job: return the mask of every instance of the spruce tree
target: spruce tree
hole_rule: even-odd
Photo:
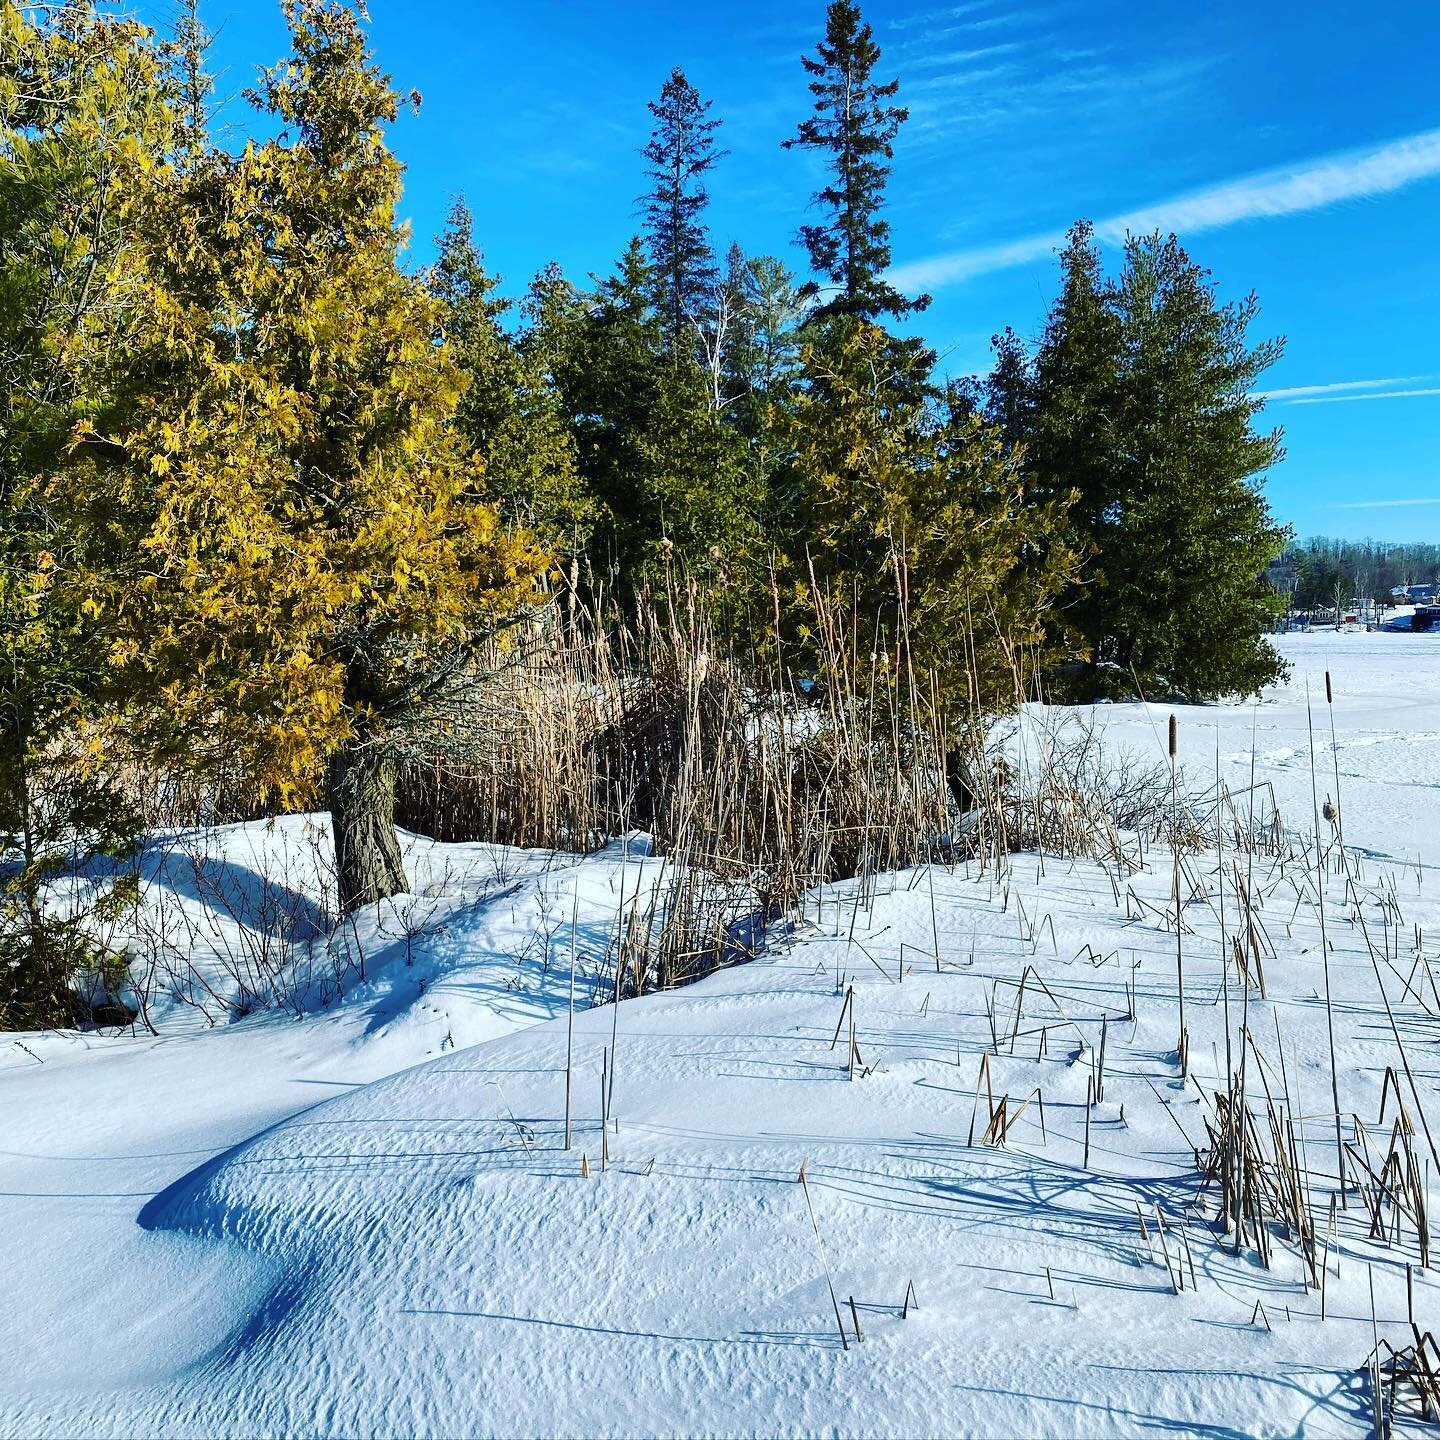
[[[710,106],[677,66],[663,84],[658,101],[647,102],[656,124],[643,153],[652,187],[642,199],[655,305],[661,317],[667,344],[673,352],[694,351],[694,327],[710,306],[717,271],[703,216],[708,200],[705,179],[712,167],[729,152],[716,149],[715,132],[723,122],[709,117]]]
[[[1252,395],[1258,378],[1281,355],[1282,341],[1247,339],[1259,305],[1253,294],[1236,303],[1219,303],[1210,275],[1188,257],[1173,235],[1130,238],[1114,301],[1127,365],[1116,426],[1123,443],[1115,458],[1122,488],[1094,539],[1106,574],[1101,626],[1091,636],[1098,653],[1139,679],[1142,687],[1196,699],[1256,692],[1285,670],[1266,636],[1280,607],[1264,573],[1287,537],[1275,523],[1259,486],[1282,455],[1280,431],[1254,427],[1263,403]]]
[[[502,324],[513,305],[497,293],[498,281],[487,273],[475,239],[473,218],[463,199],[455,199],[437,246],[437,260],[428,273],[429,288],[443,308],[441,338],[468,383],[456,407],[455,426],[483,468],[481,483],[484,496],[497,503],[508,520],[526,526],[568,556],[581,549],[594,519],[594,504],[581,485],[575,463],[574,442],[542,356],[524,333],[513,334]]]
[[[1282,544],[1257,481],[1280,457],[1279,432],[1257,433],[1251,425],[1262,404],[1252,396],[1255,381],[1280,353],[1279,341],[1250,345],[1245,334],[1258,309],[1253,297],[1237,304],[1220,304],[1208,274],[1190,261],[1173,237],[1130,240],[1119,281],[1106,279],[1091,227],[1083,222],[1073,228],[1061,258],[1063,280],[1037,354],[1025,440],[1025,462],[1038,493],[1079,492],[1071,514],[1074,543],[1085,555],[1084,579],[1065,596],[1063,615],[1083,640],[1087,664],[1063,678],[1078,698],[1155,692],[1198,698],[1256,690],[1284,669],[1264,637],[1276,604],[1263,572]]]
[[[802,56],[816,110],[783,145],[822,152],[832,168],[832,178],[812,199],[831,214],[828,223],[806,224],[799,233],[814,270],[834,287],[834,294],[815,310],[818,317],[841,314],[874,320],[885,314],[896,317],[925,308],[930,297],[905,298],[884,279],[890,263],[889,224],[880,217],[895,139],[909,111],[891,103],[900,88],[898,79],[882,83],[872,77],[881,54],[871,29],[854,0],[833,0],[827,9],[826,32],[813,57]],[[811,281],[804,293],[818,296],[821,284]]]
[[[1091,225],[1083,221],[1073,226],[1060,256],[1062,283],[1039,345],[1029,397],[1029,423],[1025,431],[1029,464],[1040,481],[1078,489],[1079,499],[1071,517],[1084,535],[1099,527],[1112,500],[1116,481],[1112,462],[1116,439],[1114,427],[1123,362],[1119,327]]]
[[[1014,407],[1003,388],[1017,377],[1014,364],[1004,379],[999,366],[991,382],[995,400],[1023,421],[1024,463],[1029,483],[1038,495],[1053,496],[1074,492],[1076,498],[1068,513],[1071,541],[1084,558],[1084,570],[1068,587],[1058,608],[1075,650],[1090,658],[1096,633],[1103,628],[1104,577],[1095,541],[1115,494],[1114,450],[1117,440],[1114,424],[1122,370],[1119,329],[1109,302],[1109,290],[1090,222],[1073,225],[1060,258],[1062,281],[1039,344],[1024,405]],[[1057,696],[1069,693],[1066,686],[1073,685],[1078,696],[1091,699],[1095,672],[1088,664],[1078,674],[1074,666],[1055,679]],[[1064,637],[1057,617],[1053,636],[1059,645]]]

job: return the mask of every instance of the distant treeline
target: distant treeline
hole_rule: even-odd
[[[1440,579],[1440,543],[1392,543],[1373,540],[1343,540],[1324,537],[1312,537],[1287,548],[1271,566],[1270,581],[1295,609],[1342,607],[1357,599],[1393,603],[1395,590],[1402,587],[1433,585]]]

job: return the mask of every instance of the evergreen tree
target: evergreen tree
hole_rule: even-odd
[[[786,392],[798,369],[801,326],[806,313],[791,271],[774,256],[744,257],[737,246],[731,248],[728,285],[735,295],[735,321],[728,334],[723,365],[734,395],[756,398],[779,398]]]
[[[1265,637],[1279,608],[1263,575],[1287,538],[1271,517],[1258,481],[1282,456],[1279,431],[1257,431],[1252,423],[1264,404],[1252,395],[1256,380],[1282,353],[1280,340],[1251,343],[1246,334],[1259,309],[1254,295],[1232,304],[1218,303],[1209,273],[1190,260],[1173,236],[1150,235],[1129,240],[1114,302],[1128,365],[1117,427],[1125,442],[1115,461],[1124,487],[1093,539],[1105,570],[1104,626],[1092,636],[1099,654],[1139,678],[1145,690],[1161,688],[1192,698],[1253,693],[1282,674],[1285,667]]]
[[[1030,357],[1023,343],[1010,327],[991,339],[996,363],[985,383],[981,406],[985,419],[996,428],[1007,445],[1014,448],[1025,443],[1032,427],[1035,398],[1035,379]]]
[[[113,665],[137,697],[152,697],[166,722],[180,722],[191,763],[239,755],[288,803],[322,792],[333,822],[340,901],[348,910],[407,888],[393,820],[395,770],[400,757],[448,742],[464,706],[478,645],[531,599],[543,559],[528,539],[503,534],[497,510],[475,498],[482,478],[452,428],[465,380],[448,348],[435,342],[444,310],[398,263],[406,233],[396,220],[402,170],[384,143],[398,100],[370,56],[356,12],[335,0],[288,0],[293,54],[264,75],[254,99],[275,138],[156,175],[147,189],[137,260],[144,282],[144,326],[124,360],[128,408],[86,434],[63,484],[85,547],[93,601],[111,617]]]
[[[860,624],[877,627],[878,652],[891,654],[895,684],[914,672],[921,677],[920,707],[932,703],[928,680],[933,675],[942,716],[955,735],[952,778],[960,800],[961,729],[978,714],[1012,709],[1017,700],[1016,656],[1028,656],[1033,667],[1052,659],[1048,639],[1053,601],[1075,569],[1075,555],[1064,539],[1064,501],[1040,500],[1030,493],[1016,456],[999,435],[955,396],[934,397],[923,375],[899,373],[895,340],[867,321],[843,318],[820,330],[804,352],[804,387],[796,403],[791,432],[797,520],[793,541],[808,553],[792,557],[792,572],[854,602]],[[796,634],[804,622],[804,584],[794,595]]]
[[[724,277],[715,288],[713,304],[698,332],[712,409],[722,418],[730,439],[726,454],[735,467],[737,503],[743,507],[744,524],[733,533],[745,549],[725,569],[729,582],[724,599],[735,600],[737,572],[758,579],[762,535],[774,531],[774,521],[787,513],[783,486],[776,483],[784,475],[785,417],[798,367],[799,329],[806,315],[789,270],[772,256],[746,257],[737,243],[728,252]]]
[[[1298,608],[1309,609],[1333,606],[1338,591],[1351,588],[1345,583],[1345,572],[1339,561],[1317,549],[1313,548],[1301,552],[1296,565],[1297,581],[1295,592],[1295,602]]]
[[[648,163],[651,189],[642,199],[656,310],[662,318],[667,344],[674,353],[694,351],[694,327],[710,305],[717,272],[703,216],[708,199],[704,177],[727,152],[717,149],[714,133],[723,122],[709,118],[710,102],[703,99],[678,66],[663,84],[659,100],[647,103],[656,123],[650,140],[641,152]]]
[[[211,106],[216,84],[205,63],[212,38],[200,15],[199,0],[178,0],[176,16],[171,35],[163,50],[167,61],[176,127],[174,150],[178,160],[202,156],[208,147]]]
[[[1122,367],[1119,331],[1092,226],[1082,220],[1072,228],[1060,257],[1062,282],[1038,347],[1025,411],[1024,462],[1031,485],[1041,494],[1073,490],[1077,497],[1068,514],[1072,541],[1083,557],[1084,570],[1063,596],[1059,608],[1080,649],[1090,656],[1104,623],[1104,578],[1095,543],[1118,491],[1113,458],[1119,442],[1115,426]],[[1095,670],[1088,666],[1075,679],[1077,695],[1092,698]]]
[[[797,293],[793,275],[783,263],[771,256],[745,257],[738,246],[732,246],[716,315],[725,319],[723,333],[717,334],[712,351],[727,420],[743,439],[751,490],[768,516],[776,509],[775,483],[785,451],[784,417],[798,373],[800,330],[806,310]]]
[[[1123,365],[1120,331],[1091,225],[1083,221],[1073,226],[1061,256],[1062,284],[1039,345],[1029,397],[1029,424],[1024,435],[1031,467],[1038,480],[1075,488],[1080,496],[1071,518],[1082,535],[1089,535],[1102,523],[1118,484],[1112,464],[1116,444],[1115,419]]]
[[[117,736],[105,725],[107,626],[77,576],[76,541],[49,487],[65,462],[74,430],[105,415],[111,398],[110,361],[132,343],[136,295],[126,259],[134,220],[133,198],[171,142],[172,128],[163,70],[150,32],[133,22],[102,15],[85,0],[40,9],[0,0],[0,856],[0,1028],[71,1024],[82,1011],[73,984],[86,969],[109,970],[108,958],[87,934],[85,909],[113,913],[134,898],[135,875],[125,864],[138,837],[139,818],[107,777],[106,744]],[[121,865],[112,878],[58,912],[46,905],[46,887],[69,867],[102,856]]]
[[[1073,587],[1065,599],[1064,616],[1083,638],[1090,662],[1074,679],[1079,695],[1166,692],[1195,698],[1256,690],[1283,670],[1264,637],[1276,604],[1263,572],[1283,543],[1255,480],[1280,457],[1279,433],[1257,434],[1250,423],[1262,405],[1251,394],[1255,380],[1280,354],[1278,341],[1250,347],[1245,334],[1258,308],[1252,297],[1237,305],[1220,305],[1208,274],[1192,263],[1172,237],[1129,241],[1120,281],[1107,281],[1089,224],[1074,227],[1062,258],[1063,283],[1037,354],[1025,460],[1040,493],[1073,487],[1080,496],[1071,514],[1076,544],[1087,556],[1084,584]]]
[[[548,332],[542,341],[551,356],[557,386],[575,438],[580,476],[600,510],[590,554],[595,567],[612,575],[623,603],[661,576],[667,563],[680,560],[696,578],[732,579],[755,546],[757,505],[747,486],[743,442],[712,401],[709,374],[691,353],[670,353],[662,321],[651,303],[651,274],[641,241],[634,239],[622,257],[616,274],[600,282],[595,294],[582,298],[551,283],[545,301]]]
[[[509,334],[501,322],[512,305],[496,293],[498,282],[487,273],[474,238],[473,218],[462,199],[452,204],[445,230],[437,242],[438,257],[428,276],[431,291],[442,306],[443,341],[468,382],[455,413],[455,424],[483,468],[484,494],[495,501],[509,520],[529,527],[548,543],[573,556],[582,546],[594,519],[594,503],[581,486],[575,465],[574,442],[541,355],[522,337]]]
[[[802,56],[816,110],[783,145],[823,152],[833,169],[832,179],[813,198],[832,215],[829,223],[804,225],[799,232],[814,270],[833,284],[836,293],[816,310],[818,316],[844,314],[873,320],[883,315],[898,317],[927,306],[929,296],[906,299],[883,278],[890,264],[889,224],[880,216],[896,136],[909,111],[890,103],[899,91],[899,80],[881,83],[871,78],[881,53],[854,0],[832,0],[827,11],[826,33],[814,57]],[[821,286],[812,281],[805,293],[817,295]]]

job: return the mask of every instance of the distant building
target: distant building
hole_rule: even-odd
[[[1440,598],[1440,586],[1433,583],[1394,587],[1391,592],[1392,597],[1398,604],[1431,604]]]

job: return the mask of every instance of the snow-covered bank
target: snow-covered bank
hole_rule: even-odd
[[[584,1003],[588,1003],[624,897],[648,896],[662,868],[643,835],[613,843],[591,858],[485,844],[444,844],[403,831],[399,835],[411,892],[338,921],[328,816],[295,814],[267,822],[159,834],[149,839],[141,856],[142,903],[106,936],[112,948],[130,950],[137,992],[128,997],[162,1033],[223,1023],[262,1007],[310,1015],[338,1006],[366,1011],[370,1036],[401,1021],[433,1028],[421,1049],[409,1038],[406,1064],[418,1054],[480,1041],[551,1016],[565,989],[552,967],[557,935],[576,946]]]
[[[405,836],[406,868],[417,893],[368,912],[334,937],[316,930],[314,959],[288,962],[332,981],[296,990],[311,1007],[300,1022],[282,1009],[223,1024],[237,993],[236,975],[256,966],[278,917],[319,915],[327,886],[322,821],[300,817],[155,838],[144,859],[145,893],[138,930],[163,939],[194,967],[155,984],[147,1009],[160,1034],[34,1034],[0,1038],[0,1248],[10,1293],[25,1300],[0,1319],[0,1429],[22,1433],[48,1430],[48,1394],[176,1379],[179,1353],[227,1333],[258,1297],[253,1267],[203,1246],[159,1240],[136,1223],[139,1203],[256,1131],[407,1066],[549,1020],[568,1006],[570,944],[576,953],[577,1005],[591,1004],[618,911],[649,892],[661,868],[640,843],[619,842],[587,858],[480,845],[448,845]],[[343,997],[336,997],[331,948],[349,965]]]
[[[1215,857],[1196,856],[1183,945],[1192,1075],[1180,1077],[1168,854],[1139,876],[1017,855],[1007,877],[936,867],[883,878],[872,901],[845,884],[812,898],[805,927],[754,961],[683,990],[579,1013],[572,1150],[564,1151],[567,969],[544,963],[572,925],[600,950],[622,891],[644,882],[635,856],[448,856],[433,846],[442,923],[417,942],[399,925],[361,986],[302,1022],[273,1015],[150,1038],[22,1037],[0,1069],[0,1251],[15,1303],[0,1315],[0,1429],[9,1434],[1120,1434],[1362,1434],[1371,1422],[1361,1365],[1371,1345],[1370,1268],[1381,1336],[1407,1341],[1405,1264],[1419,1258],[1409,1225],[1400,1245],[1378,1245],[1352,1196],[1322,1302],[1278,1231],[1269,1269],[1219,1236],[1196,1166],[1243,996],[1220,983],[1222,903]],[[1435,825],[1440,792],[1428,788],[1422,716],[1440,694],[1440,643],[1426,636],[1285,637],[1297,679],[1254,713],[1265,769],[1293,826],[1310,806],[1305,726],[1303,674],[1318,676],[1317,738],[1329,743],[1322,671],[1332,670],[1348,839],[1404,859]],[[1353,889],[1334,879],[1327,900],[1341,1108],[1389,1143],[1379,1117],[1386,1067],[1400,1067],[1387,1001],[1426,1107],[1436,1096],[1440,1003],[1407,946],[1417,924],[1429,959],[1440,896],[1430,871],[1370,860]],[[1267,1084],[1292,1096],[1323,1229],[1336,1164],[1319,926],[1302,877],[1260,856],[1267,999],[1250,990],[1248,1019]],[[1182,746],[1220,726],[1222,763],[1248,775],[1251,709],[1210,707],[1182,713]],[[1163,708],[1111,707],[1098,712],[1114,741],[1163,746]],[[1003,1148],[986,1144],[985,1055],[994,1105],[1022,1106]],[[1426,1328],[1440,1319],[1440,1280],[1414,1274],[1415,1318]],[[613,1132],[600,1136],[601,1068],[614,1045]],[[844,994],[851,986],[859,1061],[851,1075]],[[1104,1098],[1086,1107],[1104,1036]],[[826,1269],[850,1338],[842,1349]]]

